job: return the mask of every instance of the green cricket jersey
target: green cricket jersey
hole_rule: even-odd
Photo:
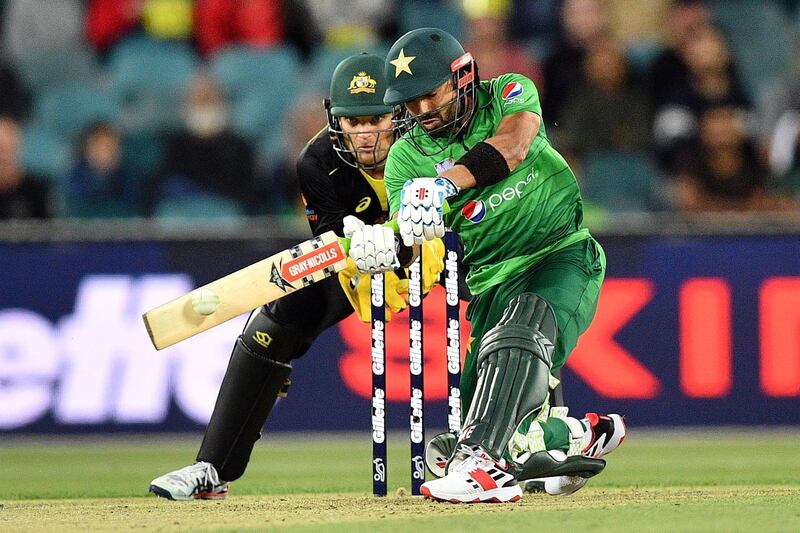
[[[564,159],[550,144],[543,124],[522,163],[503,182],[484,188],[465,189],[449,200],[451,211],[444,218],[446,224],[459,235],[464,247],[464,263],[470,267],[466,282],[473,294],[478,294],[518,273],[530,268],[549,253],[589,237],[588,231],[582,228],[582,202],[575,176]],[[391,147],[385,169],[385,182],[392,216],[399,210],[401,190],[406,180],[421,177],[434,177],[448,169],[469,149],[495,134],[503,116],[529,110],[541,116],[541,107],[536,87],[532,81],[519,74],[505,74],[489,81],[481,81],[477,93],[478,103],[469,127],[461,142],[453,143],[435,156],[423,156],[407,138],[407,133]],[[431,138],[425,135],[417,124],[412,133],[418,136],[416,141],[431,153],[439,149]]]

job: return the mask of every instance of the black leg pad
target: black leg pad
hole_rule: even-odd
[[[291,371],[291,364],[274,361],[255,354],[238,338],[217,397],[215,406],[196,460],[210,462],[215,466],[222,480],[232,481],[242,476],[248,463],[254,444],[260,437],[260,432],[279,394],[284,387]]]

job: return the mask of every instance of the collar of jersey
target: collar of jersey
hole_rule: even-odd
[[[375,178],[359,166],[358,170],[375,192],[384,211],[388,211],[388,198],[384,180]]]

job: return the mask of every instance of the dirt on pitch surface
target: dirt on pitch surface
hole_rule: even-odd
[[[594,531],[633,531],[650,530],[693,531],[800,531],[800,487],[710,487],[698,488],[586,489],[569,498],[528,495],[518,504],[455,505],[431,502],[420,498],[394,495],[384,498],[349,494],[250,496],[234,496],[224,501],[172,502],[156,498],[109,499],[33,500],[10,501],[0,505],[0,529],[7,531],[147,530],[168,531],[204,530],[253,530],[276,529],[332,531],[458,531],[509,530],[534,525],[539,530],[587,527]]]

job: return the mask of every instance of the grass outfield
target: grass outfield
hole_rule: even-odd
[[[657,433],[633,430],[621,449],[612,454],[607,469],[575,496],[561,498],[528,494],[520,504],[455,505],[435,503],[394,494],[399,487],[409,487],[408,448],[404,434],[391,435],[389,482],[392,495],[382,500],[371,497],[370,474],[371,444],[366,435],[297,435],[271,436],[257,447],[246,476],[231,486],[231,496],[225,501],[171,502],[146,494],[149,479],[192,461],[200,438],[118,437],[56,439],[4,438],[0,443],[0,531],[45,530],[117,530],[140,529],[178,530],[263,529],[270,527],[292,530],[347,531],[484,531],[529,529],[560,531],[576,528],[589,531],[800,531],[800,456],[797,452],[798,430],[778,432],[720,431],[716,436],[708,433]]]

